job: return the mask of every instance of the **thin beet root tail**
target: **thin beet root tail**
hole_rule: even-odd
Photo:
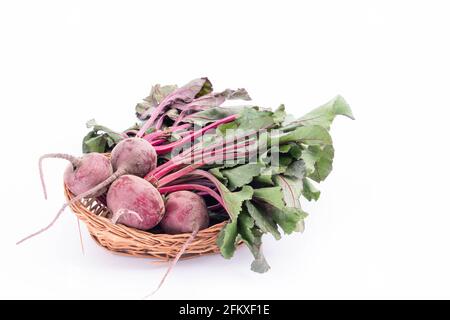
[[[58,212],[54,219],[52,220],[50,224],[36,232],[31,234],[28,236],[17,242],[16,245],[18,245],[27,240],[49,229],[56,221],[65,209],[69,204],[67,203],[65,204],[64,204]],[[77,197],[72,200],[79,200],[78,197]]]
[[[85,254],[85,251],[83,241],[81,230],[80,224],[80,220],[77,216],[77,222],[79,237],[81,250],[84,257]]]
[[[29,235],[16,243],[18,245],[27,240],[48,230],[57,220],[66,208],[70,205],[81,200],[82,199],[93,195],[110,184],[119,177],[126,172],[122,170],[118,170],[107,179],[93,188],[75,197],[68,202],[63,205],[58,212],[54,218],[50,223],[50,224],[36,232]]]
[[[136,212],[131,210],[125,209],[120,209],[114,213],[112,218],[111,220],[113,224],[116,224],[120,217],[126,214],[131,214],[134,216],[141,222],[143,221],[142,217]]]
[[[171,262],[166,272],[160,282],[157,288],[150,294],[145,297],[145,298],[149,297],[153,295],[161,288],[165,281],[168,275],[181,257],[185,252],[187,248],[194,239],[199,231],[199,230],[198,226],[191,234],[187,241],[184,244],[176,256]]]
[[[41,156],[39,159],[39,170],[41,183],[44,195],[44,197],[47,201],[47,191],[45,183],[44,175],[42,167],[42,162],[44,159],[51,158],[64,159],[70,162],[71,162],[74,167],[78,167],[81,163],[81,160],[77,157],[68,154],[58,153],[49,153],[51,154],[46,154]]]

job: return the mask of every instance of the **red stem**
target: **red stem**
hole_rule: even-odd
[[[178,125],[184,118],[187,111],[187,109],[183,110],[182,110],[174,123],[174,126]]]
[[[159,138],[167,135],[167,133],[163,131],[159,130],[156,131],[151,133],[144,136],[143,139],[144,139],[149,142],[151,142],[156,139],[160,139]]]
[[[208,206],[208,210],[213,211],[218,209],[222,207],[224,207],[220,204],[216,204],[214,205]]]
[[[183,165],[183,163],[181,162],[175,162],[169,161],[159,167],[161,167],[161,170],[155,171],[157,170],[154,170],[147,174],[144,178],[145,179],[149,181],[153,180],[154,179],[160,179],[160,178],[174,170],[178,169],[179,167]]]
[[[195,165],[191,165],[177,171],[176,172],[166,176],[160,180],[158,176],[154,176],[155,179],[159,179],[158,182],[158,186],[163,186],[179,178],[184,176],[189,173],[195,170],[199,167],[199,164]]]
[[[202,146],[201,142],[199,142],[195,144],[188,149],[183,152],[179,155],[176,157],[183,158],[181,157],[191,154],[194,150],[194,153],[200,151],[204,151],[209,150],[223,146],[227,147],[226,148],[222,150],[228,150],[231,148],[242,147],[236,143],[240,142],[243,138],[254,136],[253,135],[257,133],[257,131],[251,131],[243,134],[238,135],[234,136],[227,136],[219,142],[214,144],[214,145],[207,146],[206,148],[202,148]],[[232,146],[226,144],[232,141],[233,141],[233,145]],[[249,140],[245,140],[250,142],[252,142]],[[215,150],[215,151],[219,151],[220,149],[219,150]]]
[[[227,152],[230,150],[253,145],[257,142],[254,140],[247,140],[240,144],[236,143],[247,137],[253,137],[258,131],[252,131],[230,137],[226,138],[220,142],[202,149],[200,148],[201,144],[200,142],[192,146],[188,149],[173,158],[165,163],[157,167],[146,175],[145,179],[148,180],[154,177],[161,177],[173,170],[178,169],[182,165],[183,161],[190,158],[190,159],[194,160],[200,153],[204,153],[212,149],[217,148],[233,140],[236,140],[235,144],[229,146],[225,146],[225,148],[213,151],[216,153],[220,153]],[[192,136],[192,135],[185,137],[187,138]],[[197,149],[197,151],[193,151]]]
[[[164,186],[166,186],[178,184],[197,184],[205,186],[215,190],[215,185],[210,181],[201,177],[193,177],[189,175],[186,175],[186,176],[176,179],[173,183],[169,183]]]
[[[222,200],[224,196],[222,189],[220,187],[222,184],[215,176],[210,173],[203,170],[193,170],[195,171],[191,172],[191,175],[196,175],[201,176],[211,181],[216,186],[221,198]],[[232,217],[233,216],[229,213],[231,212],[228,207],[227,207],[225,202],[222,201],[224,207],[230,217]]]
[[[169,94],[152,112],[149,119],[145,122],[139,131],[136,136],[138,137],[142,137],[148,129],[152,126],[154,122],[167,105],[167,101],[171,101],[166,98],[170,97],[171,96]]]
[[[192,184],[179,184],[177,185],[169,186],[158,188],[158,191],[162,194],[169,193],[177,191],[186,190],[193,190],[202,191],[207,193],[217,200],[221,206],[225,206],[223,200],[219,194],[214,191],[210,188],[202,185]]]
[[[165,118],[167,114],[168,113],[164,113],[164,114],[160,116],[155,125],[155,129],[159,130],[162,126]]]
[[[197,169],[198,168],[207,164],[210,164],[216,161],[223,160],[223,161],[230,160],[237,160],[243,157],[249,156],[255,154],[250,152],[232,152],[234,153],[229,153],[214,155],[204,155],[200,154],[190,160],[192,160],[191,166],[195,165]],[[169,161],[163,165],[162,164],[163,168],[155,172],[153,171],[146,175],[145,179],[149,181],[159,180],[160,179],[170,172],[178,169],[185,164],[183,160],[179,160],[171,163],[166,166],[163,166],[172,161]],[[166,182],[166,184],[172,181],[172,180]]]
[[[176,132],[176,131],[188,129],[191,125],[189,124],[184,124],[186,125],[174,126],[164,130],[159,130],[159,128],[154,132],[151,133],[144,136],[143,139],[147,140],[147,141],[151,142],[156,139],[159,139],[160,137],[164,137],[168,136],[170,132]]]
[[[200,149],[197,151],[189,153],[184,152],[177,156],[173,158],[169,161],[159,166],[149,173],[146,177],[155,176],[159,176],[160,177],[169,172],[176,169],[179,165],[183,163],[184,160],[190,159],[194,162],[196,156],[204,155],[205,151],[209,151],[212,149],[223,145],[223,143],[218,143],[208,147],[204,149]],[[249,146],[255,143],[255,141],[246,141],[240,145],[239,143],[231,146],[226,147],[222,149],[214,150],[215,153],[220,154],[224,154],[224,152],[229,152],[230,150]],[[162,175],[159,171],[163,171]]]
[[[191,127],[192,125],[189,123],[185,123],[187,124],[179,125],[176,126],[174,125],[168,129],[169,131],[174,132],[181,130],[187,129]]]
[[[238,115],[232,115],[227,117],[226,117],[215,122],[209,125],[204,127],[199,130],[195,131],[190,135],[184,137],[179,141],[169,144],[156,148],[155,149],[158,154],[163,154],[167,153],[171,151],[175,148],[183,145],[186,143],[196,139],[197,138],[202,135],[209,130],[214,129],[221,125],[222,124],[227,123],[233,121],[237,119]]]
[[[162,139],[157,139],[159,140],[155,140],[150,142],[152,146],[157,146],[162,144],[168,140]]]
[[[217,154],[221,154],[228,153],[231,151],[233,151],[237,152],[239,148],[242,148],[250,146],[250,145],[255,143],[255,141],[246,141],[243,143],[239,143],[228,146],[224,146],[226,147],[221,149],[215,149],[222,146],[222,145],[224,145],[219,143],[211,146],[209,146],[203,149],[200,149],[192,154],[194,157],[202,154],[208,153],[207,152],[213,155]]]

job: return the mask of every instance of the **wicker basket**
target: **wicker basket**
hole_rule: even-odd
[[[112,224],[108,217],[111,214],[106,206],[96,199],[83,199],[82,201],[72,204],[71,208],[81,221],[85,223],[93,239],[101,246],[114,253],[124,255],[137,257],[154,258],[163,260],[167,260],[175,257],[185,242],[189,238],[190,234],[179,234],[175,235],[161,234],[157,234],[139,230],[118,224]],[[182,258],[187,258],[211,254],[219,253],[219,249],[216,243],[217,237],[220,231],[227,222],[222,222],[200,231],[187,249]],[[65,187],[64,189],[67,200],[70,200],[75,196]]]

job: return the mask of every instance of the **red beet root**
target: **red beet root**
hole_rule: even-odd
[[[144,177],[147,173],[155,168],[157,163],[157,156],[155,150],[151,144],[145,140],[140,138],[128,138],[118,143],[111,153],[111,162],[115,172],[123,172],[123,174],[129,174],[141,177]]]
[[[152,228],[160,222],[165,212],[164,202],[158,190],[149,182],[139,177],[131,175],[123,175],[114,182],[110,187],[107,194],[107,203],[108,207],[113,213],[112,221],[131,227],[143,230],[147,230]]]
[[[98,153],[89,153],[80,158],[79,164],[72,164],[68,166],[64,174],[64,181],[68,188],[74,195],[78,195],[88,191],[107,179],[108,177],[112,175],[113,171],[110,161],[106,156]],[[106,191],[105,188],[97,193],[101,194]]]
[[[208,227],[209,222],[209,218],[206,205],[202,197],[201,197],[195,193],[188,191],[179,191],[169,194],[166,204],[166,213],[160,224],[165,233],[172,234],[187,233],[191,233]]]

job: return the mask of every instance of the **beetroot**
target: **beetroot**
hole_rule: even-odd
[[[113,168],[116,173],[136,175],[136,176],[143,177],[150,171],[156,168],[157,160],[157,156],[155,150],[151,144],[145,140],[140,138],[127,138],[118,143],[111,153],[111,161]]]
[[[112,211],[113,215],[112,221],[123,224],[127,226],[143,230],[147,230],[152,228],[160,222],[165,212],[164,202],[158,190],[149,182],[139,177],[131,175],[123,175],[114,182],[110,187],[107,194],[107,206]]]
[[[160,224],[164,232],[170,234],[191,233],[208,227],[209,222],[209,218],[205,202],[202,197],[201,197],[195,193],[188,191],[178,191],[170,194],[166,202],[166,213]]]
[[[56,153],[42,155],[39,160],[39,168],[42,186],[45,198],[47,199],[47,194],[42,167],[42,160],[50,158],[64,159],[70,162],[70,163],[65,172],[64,177],[64,181],[70,191],[76,195],[86,192],[105,180],[112,174],[113,170],[109,159],[104,155],[97,153],[93,153],[87,154],[79,158],[68,154]]]
[[[88,191],[107,179],[113,173],[113,169],[110,160],[104,155],[97,153],[89,153],[80,158],[79,163],[74,163],[68,166],[64,174],[64,181],[69,190],[75,195],[78,195]],[[107,190],[103,189],[104,190],[99,190],[98,194],[102,194]]]

